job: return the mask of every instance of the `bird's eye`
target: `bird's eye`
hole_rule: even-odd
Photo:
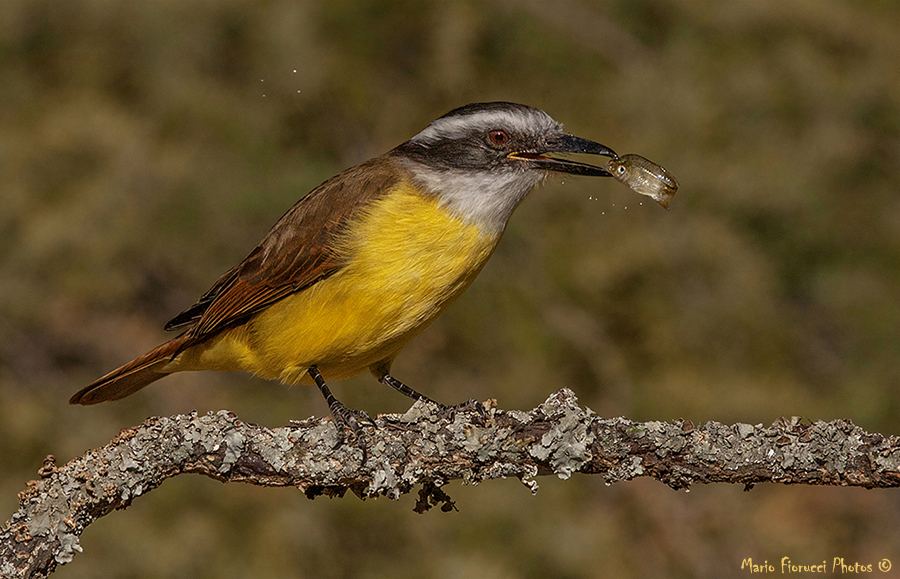
[[[498,147],[506,144],[510,139],[509,134],[502,130],[493,130],[488,133],[488,138],[491,144]]]

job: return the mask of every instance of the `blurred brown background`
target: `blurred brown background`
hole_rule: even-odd
[[[231,409],[243,419],[273,427],[328,411],[316,390],[215,373],[173,376],[122,402],[84,408],[65,404],[74,390],[166,339],[161,327],[253,247],[283,212],[310,189],[339,170],[392,148],[453,107],[475,101],[510,100],[543,108],[575,134],[651,158],[674,172],[682,185],[669,213],[611,180],[555,177],[536,190],[517,212],[497,253],[469,292],[401,355],[393,370],[399,378],[443,402],[495,397],[503,408],[532,408],[558,387],[569,386],[596,412],[638,419],[771,423],[779,415],[851,419],[871,431],[900,435],[900,4],[810,0],[542,2],[209,1],[4,0],[0,5],[0,508],[3,521],[16,509],[16,495],[50,452],[64,462],[152,415]],[[294,489],[262,489],[182,476],[87,529],[83,552],[57,577],[447,577],[736,577],[743,558],[801,563],[890,560],[900,570],[900,498],[896,492],[800,487],[697,487],[684,494],[647,479],[606,487],[598,477],[544,478],[536,498],[514,480],[447,488],[461,512],[413,514],[414,500],[308,500]],[[404,411],[409,401],[365,376],[334,385],[339,399],[372,412]]]

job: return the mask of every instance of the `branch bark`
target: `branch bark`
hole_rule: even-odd
[[[310,498],[321,495],[342,496],[349,490],[362,498],[379,495],[396,498],[422,484],[416,509],[419,513],[437,505],[449,511],[454,504],[440,488],[451,479],[475,482],[509,476],[518,478],[534,493],[537,489],[536,476],[554,474],[564,479],[575,473],[598,474],[610,483],[647,475],[678,489],[697,483],[742,483],[748,488],[759,482],[853,486],[883,488],[900,486],[900,439],[867,433],[847,420],[809,423],[796,418],[780,419],[768,428],[741,423],[729,426],[714,422],[696,426],[687,421],[637,423],[623,418],[604,419],[579,406],[574,393],[563,388],[530,412],[499,410],[489,403],[487,420],[475,412],[457,412],[455,416],[443,415],[435,406],[417,402],[406,414],[379,416],[365,450],[352,442],[339,445],[339,435],[331,419],[308,420],[273,429],[242,422],[231,412],[153,417],[138,426],[124,430],[106,446],[90,451],[59,468],[50,456],[39,471],[40,477],[19,494],[20,508],[0,530],[0,577],[45,577],[80,551],[79,536],[89,524],[114,510],[128,507],[132,501],[176,475],[196,472],[224,482],[243,482],[265,486],[296,486]]]

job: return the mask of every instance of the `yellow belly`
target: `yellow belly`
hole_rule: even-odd
[[[439,316],[470,285],[496,247],[500,234],[485,235],[439,206],[434,198],[424,197],[409,185],[401,185],[371,205],[351,223],[335,248],[340,256],[348,256],[347,265],[335,274],[266,308],[247,322],[183,353],[176,363],[179,369],[243,370],[291,384],[309,381],[306,370],[315,364],[327,380],[353,376],[369,368],[386,370],[401,348]]]

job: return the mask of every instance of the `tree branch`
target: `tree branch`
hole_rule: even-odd
[[[867,433],[847,420],[806,423],[797,418],[778,420],[770,427],[710,422],[696,428],[690,421],[636,423],[622,418],[604,419],[579,406],[572,391],[562,388],[531,412],[498,410],[489,404],[487,420],[475,412],[458,412],[451,418],[432,405],[417,403],[403,415],[380,415],[365,450],[349,442],[339,445],[338,433],[331,419],[308,420],[273,429],[245,423],[229,412],[154,417],[123,431],[105,447],[90,451],[58,469],[50,456],[39,473],[42,478],[20,493],[20,508],[0,530],[0,577],[46,577],[81,550],[78,538],[89,524],[160,485],[166,479],[184,473],[199,473],[224,482],[244,482],[265,486],[296,486],[312,499],[318,495],[343,496],[348,489],[362,498],[379,495],[396,498],[422,484],[416,509],[419,513],[439,504],[448,511],[454,504],[440,488],[453,478],[469,482],[517,476],[534,493],[538,488],[534,476],[555,474],[564,479],[576,472],[601,475],[610,483],[647,475],[678,489],[697,483],[729,482],[751,486],[761,482],[854,486],[880,488],[900,486],[900,439]]]

